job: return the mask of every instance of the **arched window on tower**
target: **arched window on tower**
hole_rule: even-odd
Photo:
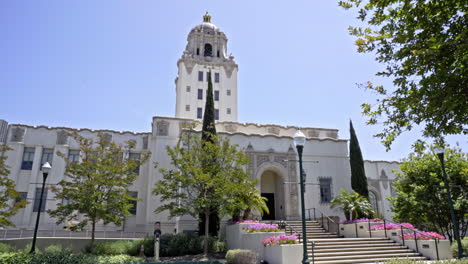
[[[211,44],[207,43],[206,43],[204,47],[204,56],[206,57],[210,56],[211,58],[212,54],[212,48]]]
[[[220,52],[221,51],[217,50],[217,57],[220,57]]]
[[[196,51],[196,55],[199,55],[200,51],[199,53],[199,48],[197,48]]]

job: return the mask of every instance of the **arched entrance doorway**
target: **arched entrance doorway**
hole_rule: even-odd
[[[284,203],[284,198],[283,183],[281,178],[275,171],[267,170],[262,173],[260,183],[261,183],[260,188],[261,196],[266,198],[269,200],[266,202],[270,212],[267,215],[266,213],[262,216],[262,220],[277,220],[284,219],[285,212]]]

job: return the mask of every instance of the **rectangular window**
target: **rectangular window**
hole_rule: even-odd
[[[220,77],[219,73],[215,73],[215,83],[219,83],[220,79]]]
[[[137,201],[131,200],[129,202],[132,206],[133,207],[129,209],[129,213],[132,215],[136,215],[137,213]],[[138,192],[129,191],[129,195],[134,198],[138,198]]]
[[[98,157],[98,153],[96,152],[89,152],[86,158],[93,163],[96,164]]]
[[[219,109],[215,109],[215,120],[219,120]]]
[[[196,97],[200,100],[203,100],[203,90],[202,89],[198,89],[198,97]]]
[[[202,108],[198,107],[200,108],[197,108],[197,117],[198,119],[202,119],[203,113],[202,112]]]
[[[231,112],[231,108],[227,108],[227,114],[229,114],[230,116]]]
[[[32,168],[34,158],[35,148],[29,147],[25,147],[24,150],[23,154],[23,158],[21,168],[23,170],[31,170]]]
[[[140,153],[129,153],[129,159],[131,159],[138,162],[140,161]],[[139,175],[140,167],[139,169],[139,165],[135,170],[134,172],[138,175]]]
[[[19,198],[18,196],[15,200],[15,203],[25,200],[27,200],[27,192],[18,192],[19,194]]]
[[[198,74],[198,81],[203,81],[203,74],[204,76],[203,71],[199,71]]]
[[[211,72],[207,72],[207,81],[210,80],[211,80]]]
[[[38,212],[39,210],[39,205],[41,192],[41,188],[36,188],[35,199],[34,198],[33,212]],[[47,196],[47,191],[48,191],[45,187],[42,200],[42,204],[40,210],[40,212],[44,212],[45,211]]]
[[[187,110],[185,111],[190,111],[190,105],[186,105],[185,109]]]
[[[69,150],[68,156],[68,160],[71,162],[79,162],[80,154],[80,150]]]
[[[189,86],[186,87],[186,92],[190,92],[191,91],[191,87]]]
[[[319,179],[320,189],[320,193],[321,203],[330,203],[332,199],[331,190],[331,186],[332,180],[329,178],[321,178]]]
[[[215,101],[219,101],[219,91],[214,91],[214,99]]]
[[[231,96],[231,90],[227,90],[227,96]]]
[[[42,153],[41,162],[41,167],[47,162],[49,162],[50,165],[52,165],[53,155],[53,149],[49,148],[44,148]]]

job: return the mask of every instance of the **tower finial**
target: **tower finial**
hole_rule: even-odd
[[[210,23],[211,23],[211,17],[208,13],[207,11],[206,13],[203,17],[203,22]]]

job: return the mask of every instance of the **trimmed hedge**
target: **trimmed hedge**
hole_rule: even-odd
[[[51,253],[46,253],[32,254],[21,252],[17,252],[13,253],[8,253],[0,254],[0,263],[5,264],[61,264],[65,263],[82,264],[101,264],[107,263],[111,264],[126,263],[140,263],[144,262],[144,259],[130,256],[126,255],[104,256],[100,256],[84,254]]]
[[[258,262],[256,253],[250,250],[240,249],[235,249],[233,250],[229,250],[226,255],[226,264],[255,264]]]

